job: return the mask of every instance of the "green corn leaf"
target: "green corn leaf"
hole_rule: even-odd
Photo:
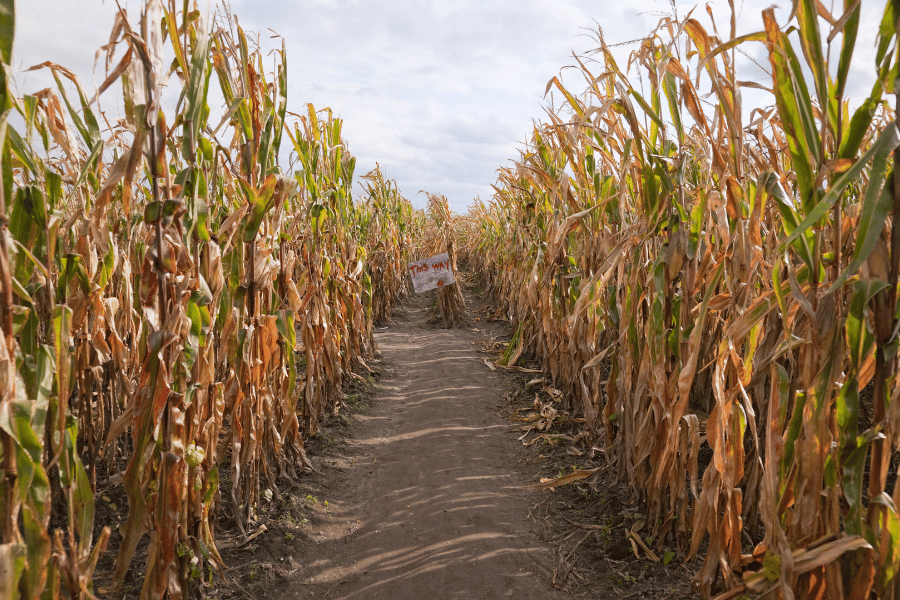
[[[62,184],[63,184],[62,177],[54,171],[50,169],[45,169],[44,174],[46,185],[47,198],[49,203],[47,208],[52,211],[56,209],[64,199],[63,189]],[[47,226],[48,222],[45,222],[45,227]]]
[[[199,141],[200,148],[202,153],[203,159],[208,162],[212,162],[214,157],[214,150],[212,145],[210,141],[205,137],[201,137]],[[230,113],[227,117],[230,118]],[[234,108],[236,109],[236,105]],[[231,108],[228,110],[232,110]]]
[[[43,172],[41,161],[39,157],[34,156],[31,148],[24,141],[16,130],[11,127],[7,129],[7,134],[11,143],[12,150],[19,159],[27,168],[32,175],[36,175]]]
[[[684,137],[684,129],[681,117],[681,110],[678,101],[678,97],[677,84],[674,75],[667,71],[664,76],[663,81],[663,90],[668,103],[669,113],[675,127],[679,146],[683,145]]]
[[[309,121],[309,128],[313,135],[314,140],[317,142],[321,142],[320,137],[320,127],[316,111],[312,103],[307,103],[307,110]],[[316,160],[311,162],[315,164]]]
[[[655,124],[660,128],[665,128],[665,125],[663,121],[657,113],[636,90],[630,88],[629,92],[635,99],[650,119]],[[651,143],[653,146],[653,142],[651,138]]]
[[[784,440],[784,453],[781,462],[779,479],[783,482],[791,469],[794,461],[795,453],[795,445],[802,428],[803,415],[807,401],[807,394],[798,391],[795,396],[794,408]]]
[[[26,125],[26,130],[25,139],[32,139],[33,131],[34,133],[35,122],[37,118],[37,98],[33,95],[27,94],[21,98],[23,109],[22,110]]]
[[[844,24],[842,30],[842,43],[841,50],[835,83],[835,96],[839,98],[843,98],[847,80],[851,64],[851,60],[855,46],[859,24],[861,11],[861,1],[854,9],[852,14]],[[856,0],[844,0],[844,11],[850,9],[854,4]],[[829,41],[834,34],[834,33],[829,35]]]
[[[237,28],[238,40],[241,61],[238,70],[242,79],[242,88],[247,95],[251,94],[250,87],[250,78],[249,71],[251,63],[247,40],[243,30],[238,24]]]
[[[33,306],[35,302],[33,298],[26,288],[14,277],[11,279],[14,294],[18,297],[27,305]]]
[[[758,185],[769,193],[775,201],[782,219],[782,224],[786,234],[791,235],[796,231],[799,224],[799,219],[792,200],[787,194],[781,184],[777,175],[770,170],[760,175]],[[799,236],[800,244],[794,247],[808,266],[813,264],[810,248],[812,244],[811,233],[806,233],[802,236]]]
[[[187,213],[187,207],[184,201],[179,198],[172,198],[164,201],[154,201],[150,202],[145,206],[143,218],[145,223],[149,225],[155,223],[161,219],[169,219],[176,218]]]
[[[15,31],[15,4],[14,0],[0,0],[0,59],[4,65],[10,65]]]
[[[78,537],[78,544],[79,554],[84,557],[88,556],[92,546],[95,509],[95,504],[90,481],[80,457],[75,448],[75,440],[77,436],[77,428],[73,427],[66,431],[64,455],[68,455],[62,460],[69,460],[71,471],[74,475],[74,479],[66,483],[71,486],[69,506],[71,519]]]
[[[209,206],[205,201],[198,199],[196,205],[197,218],[195,232],[198,239],[203,242],[211,241],[208,227],[209,223]],[[205,178],[201,170],[201,183],[199,194],[200,198],[206,197]]]
[[[71,328],[72,310],[66,306],[58,305],[54,307],[53,318],[54,345],[56,372],[56,391],[59,398],[69,398],[71,391],[71,372],[69,357],[69,343],[71,335]]]
[[[278,179],[276,175],[269,175],[266,179],[259,191],[255,194],[256,198],[252,203],[251,210],[245,225],[243,236],[243,241],[249,243],[255,239],[266,213],[274,205],[274,194]]]
[[[282,38],[282,48],[280,53],[281,61],[278,66],[278,69],[276,81],[278,86],[279,102],[276,114],[277,119],[274,125],[272,146],[276,159],[279,154],[282,137],[285,127],[288,94],[287,77],[287,60],[286,41]]]
[[[0,122],[5,122],[5,113],[7,109],[12,103],[8,95],[8,84],[7,77],[8,69],[11,64],[11,57],[14,39],[15,29],[15,4],[14,0],[0,0],[0,61],[2,61],[3,73],[0,73],[0,116]]]
[[[296,332],[294,314],[292,310],[280,310],[276,312],[277,320],[277,328],[279,332],[285,340],[290,348],[292,349],[296,347]]]
[[[4,543],[0,545],[0,597],[7,598],[18,598],[20,581],[25,570],[28,559],[27,548],[25,544],[15,543]]]
[[[893,123],[887,126],[878,138],[856,162],[831,185],[827,192],[806,217],[779,245],[779,251],[781,252],[802,234],[806,233],[810,227],[826,215],[850,183],[856,180],[866,166],[871,162],[876,173],[883,169],[883,164],[888,158],[890,154],[900,143],[900,133]]]
[[[270,154],[272,134],[272,130],[276,117],[271,113],[267,113],[265,117],[265,122],[262,129],[258,145],[256,161],[260,166],[263,173],[269,174],[270,169],[274,164],[274,160],[270,162]]]
[[[85,294],[90,293],[90,283],[80,255],[70,253],[61,258],[61,263],[60,276],[57,283],[57,302],[63,302],[66,297],[67,286],[73,279],[77,280]]]
[[[867,446],[857,447],[854,439],[854,446],[847,457],[842,463],[842,476],[841,487],[845,498],[849,506],[849,510],[843,521],[845,532],[850,535],[865,535],[865,529],[863,515],[864,514],[862,496],[865,459],[868,450]]]
[[[900,515],[891,498],[884,493],[874,499],[872,503],[879,503],[887,506],[886,510],[880,511],[881,519],[880,528],[883,533],[881,538],[886,542],[882,547],[885,551],[881,559],[881,571],[879,575],[880,582],[882,589],[888,589],[900,570]]]
[[[245,140],[249,140],[253,137],[251,117],[247,105],[248,101],[246,97],[240,97],[236,95],[228,63],[221,49],[217,48],[213,55],[213,65],[218,77],[221,89],[226,103],[229,107],[222,121],[213,132],[214,136],[221,128],[237,112],[238,121]]]
[[[118,251],[114,246],[111,245],[101,264],[99,264],[95,277],[96,283],[101,290],[105,289],[111,278],[116,267],[116,262]]]
[[[52,499],[49,481],[41,460],[40,444],[38,444],[37,460],[19,447],[17,454],[17,463],[20,469],[20,478],[19,485],[23,487],[24,494],[21,513],[23,532],[28,559],[23,581],[26,590],[23,596],[33,598],[39,597],[45,588],[52,547],[48,529],[52,504]],[[33,438],[37,442],[37,434]]]
[[[885,225],[887,216],[893,205],[893,195],[890,186],[883,186],[887,170],[880,175],[880,183],[873,167],[873,171],[862,207],[860,211],[856,243],[851,262],[840,274],[829,289],[829,294],[843,285],[849,277],[853,276],[864,262],[868,259],[875,247],[876,243],[880,238]]]
[[[858,380],[851,376],[842,385],[836,401],[838,429],[841,437],[840,444],[840,454],[847,457],[856,447],[856,441],[858,434],[860,401],[858,387]]]
[[[871,353],[874,347],[875,339],[868,327],[866,316],[866,308],[873,297],[884,289],[888,287],[887,283],[870,280],[863,280],[855,283],[854,292],[849,307],[845,327],[847,339],[847,348],[853,369],[858,371],[866,359]]]
[[[18,189],[13,200],[9,220],[9,230],[14,240],[19,244],[21,249],[32,249],[37,246],[41,237],[41,228],[37,221],[42,215],[46,223],[46,208],[43,194],[38,186],[28,185]],[[33,266],[30,255],[23,251],[19,251],[14,263],[13,278],[19,282],[27,284],[31,279],[33,272]]]
[[[778,110],[788,141],[792,164],[796,173],[802,204],[806,207],[813,197],[815,179],[812,164],[813,151],[819,149],[818,135],[812,115],[812,107],[801,69],[787,36],[778,28],[773,9],[766,9],[763,14],[767,38],[770,46],[769,57],[773,73],[773,89],[775,93]]]
[[[849,509],[843,521],[845,532],[850,535],[859,535],[864,537],[872,544],[876,544],[871,529],[865,522],[866,505],[863,500],[863,494],[866,460],[870,444],[877,439],[883,439],[884,435],[876,429],[870,429],[855,439],[849,453],[842,462],[842,487]]]
[[[186,315],[190,323],[189,333],[183,347],[184,357],[183,365],[188,372],[193,366],[200,348],[201,343],[200,340],[202,332],[203,321],[200,308],[194,299],[188,301],[186,309]]]
[[[229,101],[229,105],[222,118],[219,124],[213,131],[212,134],[214,136],[229,122],[244,102],[245,98],[241,97],[237,98],[233,98]],[[204,155],[208,160],[212,160],[212,156],[211,151],[207,158],[206,153],[204,150]],[[208,139],[206,144],[209,144]],[[223,88],[223,94],[224,92],[224,86]]]
[[[851,159],[855,157],[864,141],[874,117],[881,98],[881,83],[877,82],[871,94],[855,111],[840,142],[839,158]]]
[[[36,373],[34,389],[30,391],[29,395],[34,398],[34,404],[31,410],[30,426],[34,431],[43,432],[46,424],[46,419],[50,405],[50,398],[53,393],[54,377],[56,367],[54,350],[52,346],[42,345],[36,354]]]
[[[892,1],[886,2],[885,11],[879,26],[876,44],[876,55],[875,62],[876,66],[882,65],[886,57],[888,57],[888,50],[894,37],[898,14],[898,6]]]
[[[829,105],[828,82],[828,76],[826,72],[826,60],[822,48],[818,17],[815,0],[799,0],[795,5],[796,15],[799,26],[799,37],[807,64],[812,72],[815,83],[819,105],[823,107]]]
[[[196,153],[198,140],[200,133],[206,125],[204,115],[204,110],[207,106],[208,82],[211,74],[209,58],[210,42],[206,30],[199,32],[193,46],[190,67],[184,69],[188,76],[188,82],[184,90],[187,102],[185,113],[185,130],[188,135],[189,140],[185,140],[185,149],[188,156],[192,156]]]
[[[219,476],[218,467],[214,466],[209,470],[204,488],[202,501],[204,505],[208,505],[218,489],[219,485]]]
[[[175,13],[169,10],[165,10],[164,22],[167,27],[172,47],[174,51],[176,61],[183,74],[188,74],[188,67],[182,50],[178,28]]]

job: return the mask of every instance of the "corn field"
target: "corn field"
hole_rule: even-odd
[[[621,67],[600,34],[596,55],[578,60],[585,92],[575,95],[556,77],[547,86],[565,99],[533,133],[515,164],[501,169],[492,202],[476,204],[459,222],[465,257],[516,326],[523,341],[573,408],[584,415],[589,446],[598,448],[646,509],[654,543],[676,545],[682,558],[705,557],[692,581],[703,598],[900,598],[900,486],[897,482],[900,419],[897,286],[900,264],[900,178],[897,124],[884,96],[898,76],[898,2],[888,1],[876,40],[876,83],[870,95],[852,112],[845,93],[855,45],[871,32],[859,32],[860,2],[845,1],[833,15],[819,1],[794,0],[790,23],[779,26],[771,9],[763,11],[758,33],[736,37],[734,16],[724,36],[710,17],[664,18]],[[765,45],[772,84],[745,83],[736,69],[736,53],[755,44]],[[747,111],[741,105],[741,87],[767,90],[774,106]]]
[[[900,260],[900,134],[887,95],[900,70],[900,2],[889,0],[874,40],[876,82],[869,96],[853,109],[846,91],[855,50],[869,32],[859,31],[861,1],[845,0],[834,13],[815,0],[794,0],[790,21],[779,26],[771,9],[762,12],[758,32],[738,37],[734,15],[724,36],[711,17],[663,18],[621,68],[600,33],[597,53],[577,61],[585,90],[575,94],[556,77],[547,86],[564,99],[534,131],[514,165],[500,168],[494,197],[454,216],[444,196],[428,193],[429,211],[416,210],[379,168],[363,176],[362,198],[351,191],[356,164],[331,109],[288,111],[286,48],[276,52],[272,70],[229,11],[208,16],[189,0],[148,0],[135,20],[121,8],[101,57],[106,74],[96,96],[121,88],[123,117],[112,121],[65,66],[43,62],[57,86],[19,97],[8,87],[15,19],[13,0],[0,0],[0,184],[0,598],[92,598],[119,590],[131,569],[144,571],[141,599],[192,597],[208,575],[223,572],[214,525],[225,513],[249,533],[265,490],[313,471],[303,446],[326,415],[340,411],[345,388],[374,358],[373,324],[387,321],[409,290],[407,262],[444,251],[469,266],[517,329],[505,359],[533,353],[567,405],[585,419],[584,441],[599,452],[646,512],[654,545],[677,548],[680,559],[703,558],[692,582],[703,599],[748,597],[900,600],[900,377],[898,294]],[[117,484],[127,491],[128,515],[116,536],[95,523],[95,496]],[[737,70],[737,52],[764,47],[772,83],[747,82]],[[436,317],[446,324],[467,320],[459,285],[439,290]],[[772,107],[744,110],[740,91],[750,86],[771,95]],[[113,572],[98,585],[97,563],[114,538]],[[163,92],[176,96],[175,110],[163,111]]]
[[[13,0],[0,1],[0,49],[6,74],[0,81],[2,164],[0,247],[0,470],[0,598],[91,598],[118,590],[131,568],[145,571],[140,598],[192,597],[202,578],[225,567],[216,548],[215,521],[227,509],[243,532],[253,525],[262,490],[313,468],[304,453],[304,437],[316,435],[321,417],[341,409],[342,387],[367,368],[373,353],[372,323],[386,318],[407,289],[405,269],[415,225],[411,205],[379,170],[367,174],[365,198],[355,201],[351,189],[356,162],[342,137],[342,121],[308,104],[302,115],[287,112],[287,55],[282,45],[268,74],[262,56],[228,12],[217,12],[211,23],[193,2],[148,0],[136,21],[120,9],[103,54],[107,77],[97,95],[120,83],[125,116],[112,124],[70,70],[51,62],[36,66],[51,71],[58,87],[17,98],[7,85],[14,29]],[[121,528],[111,580],[98,590],[93,572],[112,535],[108,527],[95,536],[95,494],[120,483],[128,494],[128,516]],[[178,96],[175,110],[167,114],[160,107],[164,87]],[[135,566],[138,544],[148,537],[145,565]],[[213,99],[224,99],[225,115],[211,121]],[[282,147],[290,149],[291,166],[281,164]],[[9,124],[14,112],[25,125],[19,130]]]
[[[425,192],[428,199],[428,206],[422,226],[418,230],[419,238],[416,245],[421,258],[446,253],[448,254],[450,265],[455,281],[460,281],[457,265],[457,256],[453,215],[449,207],[448,199],[440,194]],[[448,327],[469,322],[460,283],[439,288],[436,294],[436,304],[430,321]]]

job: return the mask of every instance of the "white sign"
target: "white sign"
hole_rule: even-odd
[[[415,292],[419,293],[455,283],[455,281],[448,254],[444,253],[435,256],[414,262],[409,264],[409,268]]]

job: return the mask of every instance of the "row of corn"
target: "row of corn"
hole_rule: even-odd
[[[428,202],[422,225],[418,230],[417,250],[421,258],[447,253],[454,280],[459,281],[455,243],[454,219],[446,196],[425,191]],[[435,295],[435,303],[433,313],[429,321],[447,326],[466,323],[468,319],[461,284],[445,286],[438,289]]]
[[[122,86],[123,115],[112,123],[69,70],[51,62],[39,66],[52,72],[57,87],[16,98],[8,85],[14,26],[14,1],[0,0],[0,51],[6,75],[0,78],[0,173],[0,511],[0,598],[95,597],[97,561],[113,536],[115,564],[104,591],[119,589],[130,570],[142,572],[141,599],[192,597],[206,575],[222,569],[213,523],[224,510],[247,532],[266,491],[312,467],[304,452],[304,436],[315,435],[321,417],[341,408],[342,391],[373,358],[372,323],[385,319],[408,288],[405,267],[418,216],[379,169],[367,174],[364,198],[356,201],[351,192],[355,163],[342,137],[342,121],[309,105],[302,116],[287,112],[287,57],[283,46],[275,54],[274,71],[266,74],[262,54],[227,11],[211,18],[191,2],[147,0],[135,22],[121,8],[102,54],[107,76],[97,94]],[[95,527],[95,495],[118,484],[125,487],[129,511],[117,534]],[[134,560],[141,540],[149,540],[144,565]],[[210,105],[224,101],[225,114],[212,119]]]
[[[584,415],[588,437],[644,506],[654,545],[676,548],[683,559],[704,556],[693,581],[704,598],[765,594],[773,598],[900,598],[900,486],[896,475],[900,450],[900,348],[897,283],[900,278],[900,216],[900,133],[885,97],[898,76],[898,2],[889,1],[874,39],[876,83],[859,107],[852,110],[846,94],[857,45],[873,38],[859,30],[861,3],[846,0],[832,10],[814,0],[794,0],[789,23],[779,25],[771,8],[763,12],[759,32],[737,37],[734,18],[724,25],[695,16],[665,18],[631,55],[624,70],[600,36],[598,53],[577,65],[587,88],[576,96],[556,78],[547,86],[565,100],[532,134],[516,163],[501,170],[492,202],[476,204],[458,223],[464,255],[506,310],[523,340],[570,405]],[[770,80],[743,81],[735,63],[761,50]],[[775,100],[771,108],[749,110],[741,101],[741,90],[759,88]]]

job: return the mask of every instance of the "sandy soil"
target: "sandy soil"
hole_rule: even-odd
[[[548,549],[537,539],[526,513],[542,497],[540,492],[526,490],[515,460],[515,439],[504,433],[510,426],[496,414],[503,393],[503,375],[489,370],[475,351],[472,342],[485,339],[485,332],[471,327],[444,329],[427,325],[428,307],[427,297],[416,297],[400,321],[376,333],[384,368],[376,407],[352,418],[358,427],[340,448],[320,458],[323,488],[307,497],[319,512],[312,543],[294,547],[285,559],[297,567],[283,574],[265,594],[273,598],[419,599],[426,598],[565,598],[551,587],[541,566],[552,561]]]

